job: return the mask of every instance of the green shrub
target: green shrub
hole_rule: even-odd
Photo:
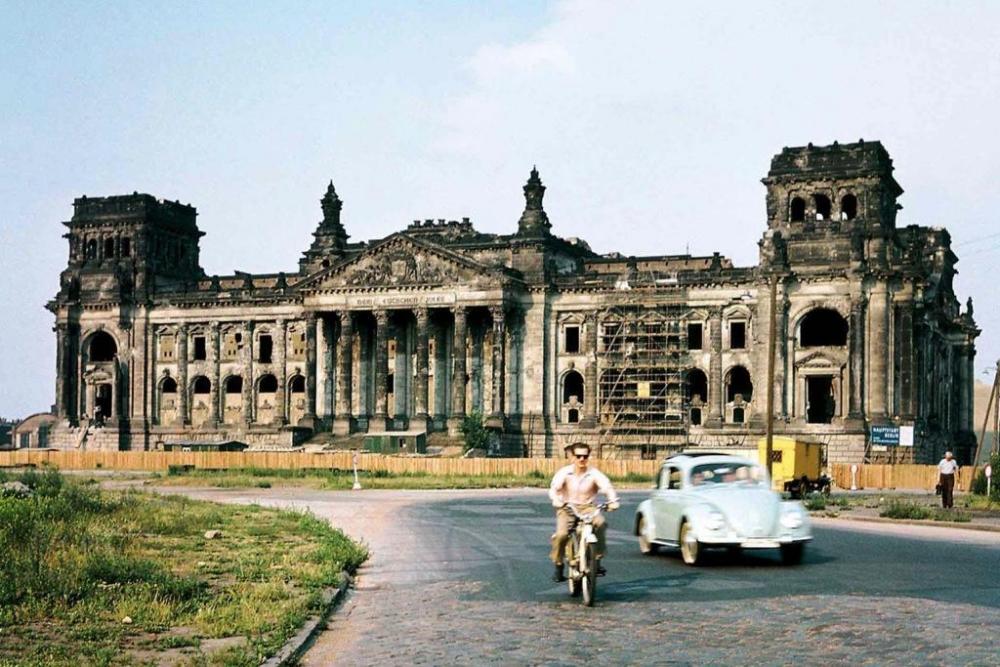
[[[988,485],[984,471],[981,468],[974,479],[970,488],[971,492],[975,495],[986,496]],[[998,488],[998,484],[995,480],[991,485],[990,500],[1000,502],[1000,488]],[[1000,470],[1000,453],[991,456],[990,463],[994,471]]]
[[[932,518],[932,509],[907,501],[892,500],[879,512],[881,517],[900,519],[923,520]]]
[[[474,411],[465,416],[461,425],[461,432],[464,438],[464,450],[468,451],[472,449],[487,449],[489,438],[489,429],[486,428],[482,413]]]
[[[823,494],[816,493],[810,495],[805,499],[803,504],[808,511],[821,511],[826,509],[828,504],[827,499]]]

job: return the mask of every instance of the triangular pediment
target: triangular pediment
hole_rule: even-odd
[[[839,368],[845,365],[846,361],[842,359],[835,359],[831,354],[820,351],[816,351],[805,356],[797,360],[796,364],[798,367],[813,368]]]
[[[298,289],[313,290],[376,287],[406,287],[452,285],[457,284],[483,286],[500,283],[503,277],[502,271],[477,262],[446,248],[399,233],[367,249],[351,260],[324,270],[308,278],[297,285]]]

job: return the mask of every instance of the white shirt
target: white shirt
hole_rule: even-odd
[[[604,493],[609,502],[618,502],[618,497],[607,476],[593,468],[589,467],[581,474],[576,473],[574,463],[559,469],[555,475],[550,485],[549,496],[554,507],[559,507],[568,502],[575,505],[580,504],[593,504],[594,499],[599,491]]]
[[[949,460],[947,459],[942,459],[938,465],[939,472],[942,474],[952,474],[956,473],[959,467],[957,463],[954,459]]]

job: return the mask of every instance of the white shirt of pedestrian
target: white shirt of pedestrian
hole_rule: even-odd
[[[576,505],[592,504],[598,491],[603,492],[607,497],[609,502],[617,502],[618,498],[607,476],[598,470],[589,467],[581,474],[576,474],[574,465],[569,465],[560,469],[554,477],[550,486],[549,496],[554,506],[559,507],[567,502]]]
[[[959,467],[957,463],[954,459],[942,459],[938,465],[939,472],[942,474],[953,474],[957,471]]]

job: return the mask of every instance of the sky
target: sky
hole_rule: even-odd
[[[959,259],[956,291],[963,303],[971,294],[980,328],[976,371],[982,381],[1000,356],[1000,320],[993,272],[1000,261],[1000,131],[1000,4],[988,2],[817,2],[705,3],[626,0],[611,2],[232,2],[190,3],[0,2],[0,416],[14,418],[49,409],[54,400],[55,338],[45,303],[55,295],[68,252],[62,236],[75,197],[145,192],[198,207],[202,265],[208,273],[294,271],[321,215],[319,200],[331,178],[344,202],[343,221],[353,241],[383,237],[416,219],[470,217],[481,231],[512,234],[523,206],[522,186],[534,164],[548,188],[544,205],[557,235],[584,238],[598,253],[661,254],[722,252],[740,266],[754,265],[766,222],[762,178],[781,147],[878,139],[890,150],[903,189],[898,223],[947,227]]]

